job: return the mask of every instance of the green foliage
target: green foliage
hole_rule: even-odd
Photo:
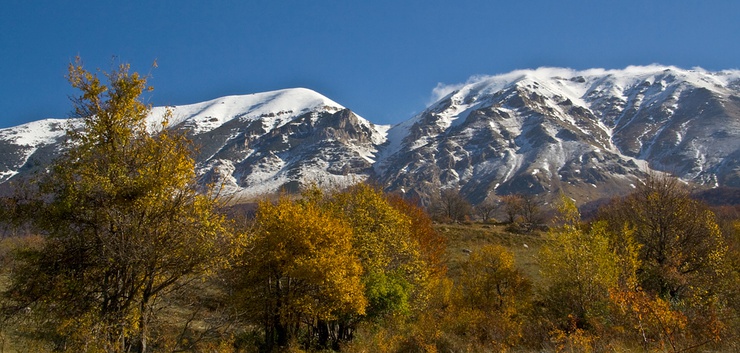
[[[186,279],[203,274],[224,263],[221,251],[230,240],[224,218],[216,213],[217,201],[195,189],[194,165],[187,140],[180,134],[145,126],[149,108],[140,102],[139,96],[148,89],[145,78],[130,72],[127,64],[105,75],[109,82],[106,86],[97,76],[85,70],[79,61],[69,67],[69,81],[83,93],[75,102],[75,112],[85,123],[80,131],[69,131],[68,150],[38,182],[38,192],[18,203],[19,211],[46,238],[42,247],[21,252],[8,294],[17,306],[30,308],[44,323],[36,328],[47,331],[46,337],[52,337],[58,349],[74,351],[146,352],[150,344],[150,324],[154,322],[158,297]]]
[[[372,298],[368,312],[371,316],[389,312],[400,313],[406,308],[424,304],[426,294],[426,284],[429,280],[431,269],[423,254],[420,242],[411,227],[413,223],[411,219],[391,204],[382,192],[364,184],[358,184],[340,193],[334,194],[326,205],[338,218],[346,220],[350,224],[354,234],[352,241],[361,261],[365,274],[364,280],[368,298]],[[396,290],[388,291],[386,287],[391,283]],[[391,303],[395,304],[393,308],[382,308]],[[388,297],[377,297],[382,294]]]
[[[367,313],[370,318],[377,318],[392,314],[408,315],[410,312],[410,300],[409,295],[411,291],[411,286],[401,274],[395,273],[370,273],[365,276],[366,295],[369,303],[370,311]]]

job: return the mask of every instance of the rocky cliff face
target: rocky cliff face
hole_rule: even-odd
[[[296,190],[309,182],[334,188],[371,178],[390,190],[426,198],[441,188],[458,188],[471,202],[479,202],[492,195],[520,193],[557,195],[562,192],[582,202],[629,192],[651,169],[672,173],[688,181],[711,186],[740,187],[740,71],[711,72],[655,66],[613,70],[574,70],[545,68],[476,79],[461,85],[412,119],[392,127],[373,124],[320,94],[306,89],[291,89],[250,95],[225,97],[192,105],[171,107],[170,128],[185,130],[199,148],[196,154],[200,182],[214,184],[222,193],[246,198],[281,189]],[[46,166],[63,146],[64,130],[76,122],[50,119],[0,130],[0,183],[27,174]],[[164,114],[164,107],[153,108],[150,120],[156,124]]]
[[[550,68],[514,72],[506,75],[481,78],[460,87],[414,118],[392,128],[375,170],[387,188],[426,197],[431,190],[441,188],[457,188],[474,203],[494,194],[525,193],[567,193],[582,202],[628,192],[651,169],[672,173],[686,180],[703,184],[736,186],[740,182],[738,156],[740,152],[739,75],[738,71],[714,73],[704,71],[652,66],[609,71],[601,70],[578,71]]]

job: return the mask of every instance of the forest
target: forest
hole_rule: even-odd
[[[213,188],[199,188],[192,153],[195,148],[183,133],[166,129],[167,116],[159,127],[146,125],[149,108],[139,97],[148,90],[147,77],[131,72],[125,63],[108,72],[87,72],[79,59],[69,66],[68,80],[81,94],[73,99],[75,115],[85,122],[80,130],[69,129],[65,153],[44,173],[13,185],[13,192],[0,198],[0,216],[4,230],[0,245],[0,351],[21,352],[510,352],[705,352],[740,351],[740,209],[736,206],[712,207],[693,197],[687,185],[666,175],[651,174],[632,194],[610,200],[585,218],[567,194],[548,206],[529,195],[506,195],[471,207],[455,190],[444,190],[426,207],[366,183],[329,190],[310,185],[299,194],[266,195],[253,208],[233,206]]]

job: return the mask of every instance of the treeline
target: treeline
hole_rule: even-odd
[[[16,187],[13,195],[2,199],[1,219],[12,228],[31,232],[25,236],[2,238],[2,320],[0,350],[79,352],[214,352],[333,351],[356,352],[627,351],[723,351],[740,349],[740,221],[728,211],[720,220],[705,205],[692,199],[677,180],[653,175],[631,195],[603,206],[591,222],[583,222],[575,204],[563,195],[554,223],[543,231],[540,205],[528,196],[506,196],[501,206],[486,202],[473,208],[452,191],[444,191],[429,209],[438,220],[468,222],[472,212],[488,223],[495,208],[503,208],[510,230],[525,231],[538,238],[536,257],[539,274],[524,273],[511,248],[490,241],[470,251],[457,271],[448,271],[447,239],[436,232],[429,214],[416,204],[364,184],[330,192],[313,187],[296,196],[283,195],[261,201],[254,215],[231,214],[213,191],[198,189],[189,141],[179,133],[156,126],[145,125],[149,108],[140,102],[140,95],[149,89],[145,79],[122,65],[103,75],[86,71],[79,61],[69,67],[69,80],[82,93],[75,101],[76,115],[85,121],[81,131],[70,131],[66,153],[45,173]]]

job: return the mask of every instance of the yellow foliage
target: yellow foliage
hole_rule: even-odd
[[[561,227],[553,229],[547,233],[545,245],[541,249],[539,257],[543,278],[550,284],[545,295],[551,303],[550,308],[559,319],[561,329],[570,324],[562,321],[566,317],[575,318],[578,329],[590,326],[599,326],[601,321],[605,319],[607,312],[609,290],[617,286],[620,276],[620,268],[617,258],[609,245],[609,235],[605,224],[597,223],[589,230],[584,230],[580,222],[580,215],[571,199],[563,198],[563,203],[561,207],[564,223]]]
[[[643,347],[648,348],[662,350],[668,347],[675,351],[680,337],[684,334],[688,321],[687,317],[675,309],[666,301],[658,297],[654,297],[640,290],[628,291],[613,290],[610,294],[611,301],[618,309],[617,315],[624,316],[616,322],[625,322],[628,326],[626,332],[628,338],[642,343]]]
[[[357,184],[342,192],[334,194],[325,206],[339,218],[346,220],[353,231],[352,243],[360,258],[366,275],[365,282],[372,288],[377,288],[378,298],[369,293],[371,305],[370,310],[375,314],[381,314],[391,308],[400,308],[410,304],[417,309],[425,302],[428,295],[427,288],[432,270],[423,253],[421,245],[412,228],[413,221],[398,208],[394,207],[382,192],[365,184]],[[408,301],[397,296],[408,296]]]
[[[239,306],[243,307],[254,316],[256,323],[268,323],[265,331],[275,330],[280,337],[276,343],[283,345],[298,332],[290,331],[306,319],[329,321],[336,319],[340,315],[359,315],[364,314],[367,303],[361,281],[362,267],[352,246],[352,231],[347,224],[325,212],[313,203],[296,203],[282,196],[275,204],[265,201],[260,203],[256,221],[256,230],[249,242],[241,263],[237,268],[237,287],[239,291],[235,296]]]
[[[44,247],[23,253],[10,290],[18,305],[28,306],[48,316],[52,330],[62,337],[66,347],[79,347],[93,351],[94,341],[108,351],[116,352],[137,349],[146,351],[150,333],[147,327],[152,321],[157,297],[170,288],[178,286],[184,279],[202,275],[225,264],[224,245],[229,243],[231,236],[224,217],[215,212],[219,202],[209,194],[201,194],[196,190],[194,165],[188,140],[179,133],[146,127],[146,119],[150,109],[139,100],[140,94],[148,89],[145,78],[128,71],[128,64],[104,75],[110,82],[105,86],[96,75],[85,70],[79,61],[69,67],[69,81],[83,93],[75,102],[75,112],[84,122],[82,130],[69,130],[68,150],[54,163],[50,173],[43,175],[38,182],[38,193],[31,196],[19,211],[39,232],[47,235]]]

